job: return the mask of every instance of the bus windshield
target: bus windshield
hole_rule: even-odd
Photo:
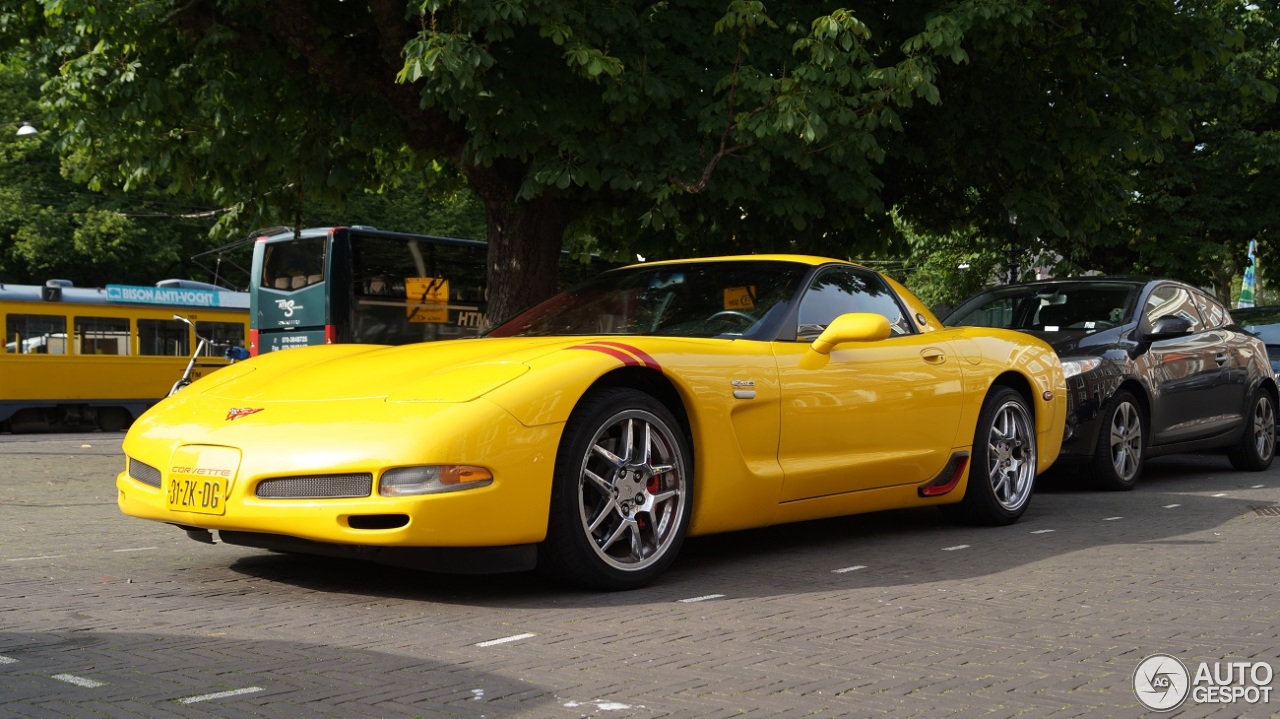
[[[264,247],[260,286],[278,290],[295,290],[323,282],[325,277],[325,262],[327,243],[325,237],[309,237],[293,241],[272,243]]]

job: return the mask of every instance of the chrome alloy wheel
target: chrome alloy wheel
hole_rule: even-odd
[[[1263,394],[1255,404],[1252,419],[1253,437],[1255,449],[1258,457],[1266,459],[1271,457],[1275,448],[1275,409],[1268,395]]]
[[[1141,414],[1135,405],[1126,401],[1117,405],[1111,416],[1109,427],[1109,443],[1111,460],[1117,477],[1124,481],[1131,481],[1141,469],[1143,434]]]
[[[1022,403],[1009,401],[1001,405],[994,417],[988,437],[987,468],[995,499],[1005,510],[1017,510],[1026,503],[1032,492],[1036,470],[1036,449],[1034,429],[1030,416]]]
[[[579,484],[579,503],[581,526],[596,553],[606,564],[621,570],[642,570],[659,560],[677,539],[681,516],[687,509],[687,479],[684,473],[685,462],[674,429],[649,412],[637,408],[617,413],[602,424],[582,461]]]

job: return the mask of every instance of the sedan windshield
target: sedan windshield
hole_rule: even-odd
[[[978,326],[1049,332],[1070,331],[1092,332],[1107,329],[1131,321],[1135,313],[1138,286],[1111,282],[1081,282],[1049,285],[1028,285],[1003,287],[982,294],[964,303],[947,317],[946,324],[954,326]]]
[[[745,336],[787,310],[810,266],[804,264],[778,261],[733,260],[637,266],[606,272],[582,285],[560,293],[491,330],[489,337],[610,334],[702,337]]]

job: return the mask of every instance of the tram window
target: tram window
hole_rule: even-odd
[[[185,356],[189,354],[189,329],[186,324],[176,320],[164,320],[138,319],[139,355]]]
[[[82,355],[130,355],[130,343],[129,322],[128,318],[86,317],[76,316],[74,320],[75,331],[78,342],[78,353]]]
[[[64,316],[50,315],[7,314],[5,320],[5,353],[30,354],[66,354],[67,349],[66,321]]]
[[[240,323],[197,321],[196,326],[197,334],[210,340],[212,345],[206,347],[204,352],[206,356],[222,355],[230,347],[245,347],[245,340],[244,325]]]

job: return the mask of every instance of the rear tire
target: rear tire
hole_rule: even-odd
[[[1260,387],[1255,390],[1249,405],[1249,412],[1246,417],[1246,424],[1238,445],[1228,451],[1228,458],[1234,468],[1241,471],[1260,471],[1268,469],[1274,459],[1276,410],[1272,396],[1264,388]]]
[[[1037,444],[1034,422],[1025,398],[1017,391],[1005,386],[996,386],[984,401],[975,432],[965,496],[959,504],[939,506],[945,517],[966,523],[1000,526],[1014,523],[1021,517],[1029,504],[1033,490],[1037,464]]]
[[[1133,489],[1142,472],[1146,445],[1146,424],[1143,412],[1133,394],[1126,390],[1119,390],[1114,395],[1106,410],[1092,460],[1089,466],[1089,473],[1094,485],[1100,489],[1112,491],[1127,491]]]
[[[551,577],[583,588],[613,590],[635,589],[648,584],[673,562],[685,538],[690,519],[693,494],[691,450],[681,425],[664,405],[644,392],[616,386],[595,391],[584,397],[566,425],[556,457],[547,538],[538,548],[538,569]]]

